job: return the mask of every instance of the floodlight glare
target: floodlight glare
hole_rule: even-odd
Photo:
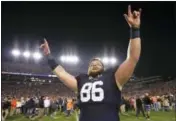
[[[34,53],[33,54],[33,58],[37,60],[41,59],[42,57],[42,55],[40,53],[36,52]]]
[[[21,54],[19,50],[18,49],[14,49],[13,51],[12,49],[12,55],[16,57],[20,55]]]
[[[109,62],[109,61],[108,57],[104,57],[102,60],[104,64],[108,64]]]
[[[61,56],[60,59],[63,63],[66,59],[65,56]]]
[[[23,54],[24,57],[29,58],[30,56],[30,52],[29,51],[25,51]]]
[[[71,57],[70,56],[66,56],[66,62],[67,62],[71,61]]]
[[[117,61],[117,59],[113,57],[111,58],[110,59],[111,64],[115,64]]]
[[[77,56],[70,56],[70,62],[77,63],[79,60]]]
[[[76,56],[61,56],[60,59],[62,62],[69,63],[77,63],[79,60],[80,59]]]
[[[76,62],[80,61],[78,60],[80,59],[76,56],[75,55],[73,60]]]

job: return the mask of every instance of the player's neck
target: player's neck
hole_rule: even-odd
[[[89,76],[89,79],[94,79],[98,78],[102,76],[102,74],[99,74],[95,76]]]

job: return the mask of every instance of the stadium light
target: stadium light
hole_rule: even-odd
[[[67,62],[71,62],[71,57],[69,56],[64,57],[67,59],[65,61]]]
[[[104,64],[108,64],[109,62],[109,61],[108,57],[104,57],[102,60],[102,61]]]
[[[106,65],[113,65],[117,63],[117,59],[114,57],[105,57],[101,58],[102,62]]]
[[[79,58],[76,56],[70,56],[70,62],[74,63],[78,63],[79,62]]]
[[[112,65],[116,64],[117,60],[117,59],[113,57],[111,58],[110,59],[111,64],[114,64]]]
[[[74,63],[75,64],[79,62],[79,58],[76,56],[66,56],[62,55],[60,58],[60,60],[61,62],[73,64]]]
[[[60,59],[63,63],[66,59],[65,56],[61,56]]]
[[[30,56],[30,52],[29,51],[25,51],[23,54],[23,55],[25,58],[29,58]]]
[[[12,55],[16,57],[20,56],[21,53],[20,52],[18,49],[14,49],[13,51],[12,49]]]
[[[73,61],[77,63],[79,60],[80,59],[76,56],[73,56]]]
[[[36,60],[38,60],[42,58],[42,55],[38,52],[34,52],[33,54],[33,58]]]

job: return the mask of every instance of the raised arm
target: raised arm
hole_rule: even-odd
[[[129,4],[128,9],[128,15],[126,14],[124,14],[124,16],[126,20],[130,27],[130,39],[128,48],[127,57],[125,61],[120,65],[115,74],[116,82],[116,83],[120,90],[122,87],[129,79],[132,75],[136,66],[137,63],[140,57],[141,50],[141,46],[140,29],[140,23],[141,9],[138,10],[140,11],[134,11],[132,14],[131,10],[131,6]]]
[[[77,90],[77,81],[74,76],[73,76],[67,72],[65,70],[62,66],[58,65],[54,59],[51,55],[50,49],[48,43],[46,39],[44,39],[44,43],[39,47],[43,49],[43,52],[46,57],[48,61],[48,63],[52,70],[63,83],[68,87],[73,90]]]

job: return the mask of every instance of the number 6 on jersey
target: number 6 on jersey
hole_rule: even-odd
[[[90,83],[92,82],[86,83],[84,84],[81,89],[80,94],[80,100],[83,102],[89,102],[87,101],[91,100],[95,102],[99,102],[103,100],[104,98],[104,90],[100,87],[95,87],[98,86],[102,86],[103,84],[103,82],[101,81],[97,81],[93,83]]]

